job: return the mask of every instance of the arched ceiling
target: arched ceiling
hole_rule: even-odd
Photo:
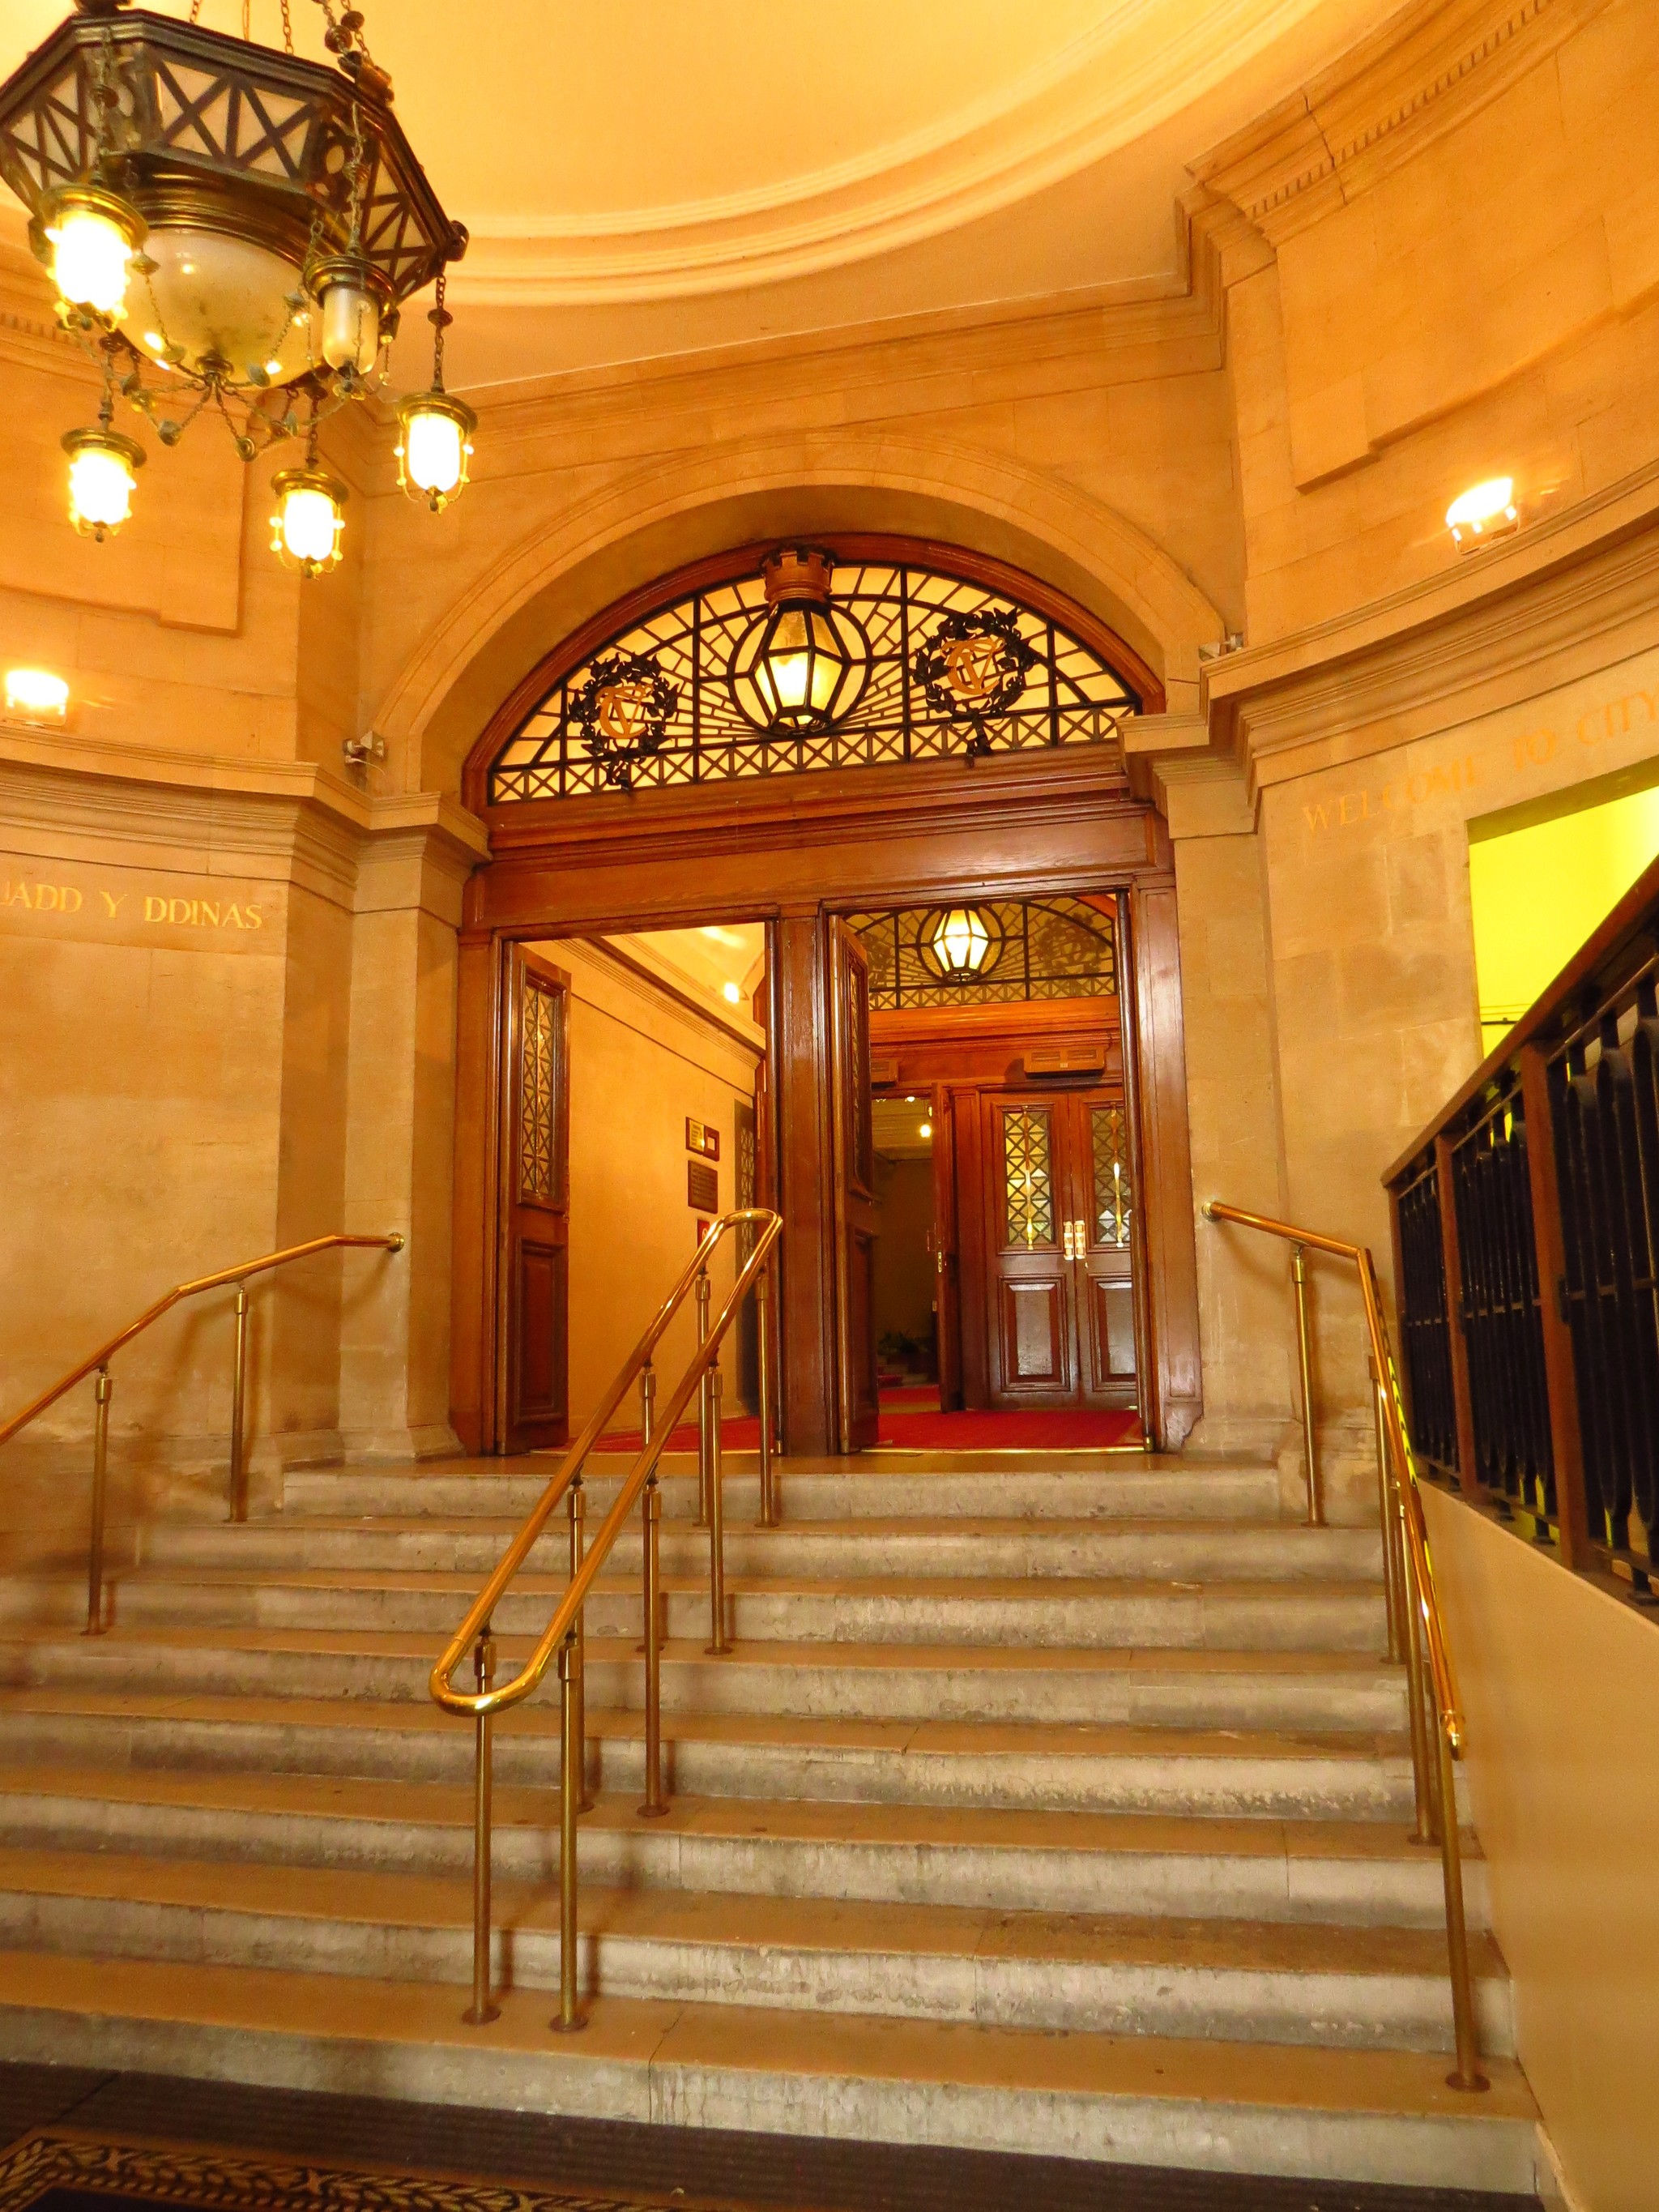
[[[1373,25],[1376,9],[1356,0],[847,0],[817,9],[708,0],[368,0],[368,39],[396,83],[398,112],[447,205],[473,233],[451,296],[467,313],[453,339],[457,372],[476,382],[888,317],[1080,289],[1165,287],[1177,270],[1175,202],[1189,159],[1276,101]],[[9,71],[60,19],[67,0],[9,0],[0,13],[0,68]],[[299,50],[321,58],[321,16],[313,0],[290,0]],[[278,42],[278,0],[250,0],[252,35]],[[204,23],[240,32],[242,0],[204,0]],[[156,0],[157,12],[185,14],[188,0]]]

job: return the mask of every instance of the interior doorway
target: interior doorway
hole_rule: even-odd
[[[967,900],[867,912],[848,918],[869,957],[877,1234],[874,1270],[883,1442],[948,1444],[954,1440],[1106,1447],[1144,1440],[1146,1318],[1138,1191],[1143,1177],[1133,1110],[1133,1052],[1119,1001],[1125,917],[1116,894],[1079,894],[1028,900]]]

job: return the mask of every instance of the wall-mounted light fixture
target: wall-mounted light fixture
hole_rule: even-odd
[[[1464,552],[1478,550],[1482,544],[1510,532],[1518,526],[1518,510],[1513,497],[1513,479],[1508,476],[1484,480],[1463,491],[1449,505],[1445,518],[1455,544]]]
[[[20,666],[7,671],[4,678],[4,702],[9,717],[35,724],[62,724],[66,719],[70,688],[65,679],[46,670]]]

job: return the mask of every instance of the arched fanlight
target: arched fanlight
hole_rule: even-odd
[[[967,984],[983,978],[995,967],[1003,950],[1004,930],[994,912],[977,907],[966,906],[936,910],[924,919],[917,939],[918,950],[925,965],[943,981]]]
[[[806,732],[829,727],[849,713],[862,692],[869,663],[869,643],[858,621],[830,599],[831,554],[819,550],[784,548],[770,555],[762,565],[768,610],[740,636],[728,670],[734,697],[742,713],[757,729]]]

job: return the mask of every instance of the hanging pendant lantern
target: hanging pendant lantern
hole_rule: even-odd
[[[76,530],[100,543],[129,519],[137,469],[145,462],[144,450],[134,441],[105,427],[70,431],[61,442],[70,456],[69,488],[70,519]]]
[[[868,671],[870,647],[862,628],[850,614],[833,605],[830,591],[833,556],[822,550],[785,548],[768,556],[762,568],[769,611],[744,631],[732,655],[728,673],[736,702],[749,721],[764,731],[809,732],[827,728],[849,713],[862,692]]]
[[[439,272],[434,305],[428,316],[434,329],[434,381],[429,391],[407,397],[398,404],[399,438],[397,448],[400,487],[411,497],[423,501],[433,513],[441,513],[466,487],[477,416],[471,409],[444,390],[444,332],[453,319],[445,306],[446,274]]]
[[[272,549],[286,566],[295,568],[309,580],[336,567],[340,561],[346,488],[336,478],[315,465],[314,458],[305,466],[279,471],[271,482],[277,505],[272,518]]]
[[[242,36],[139,8],[125,0],[75,0],[73,10],[0,86],[0,177],[29,210],[31,246],[52,272],[62,322],[105,353],[106,378],[169,446],[202,413],[228,424],[243,460],[301,433],[308,398],[311,422],[380,386],[400,306],[465,252],[467,232],[446,216],[392,111],[391,78],[369,56],[360,8],[322,0],[328,62],[295,53],[289,0],[279,0],[284,50],[257,43],[242,8]],[[106,416],[100,434],[76,434],[76,526],[101,537],[124,520],[137,448],[116,439]],[[416,482],[441,505],[465,478],[450,476],[453,440],[441,425],[422,434]]]
[[[923,920],[916,943],[924,964],[942,981],[964,985],[984,978],[996,965],[1003,950],[1005,933],[1001,924],[993,912],[973,906],[936,910]]]

